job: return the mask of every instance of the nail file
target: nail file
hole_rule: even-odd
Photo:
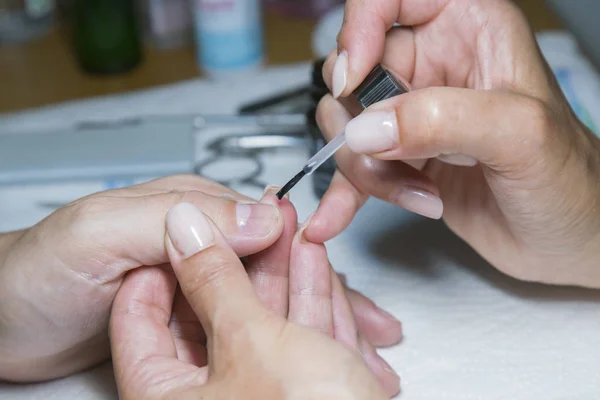
[[[377,65],[369,74],[367,77],[349,97],[341,100],[346,103],[349,111],[358,114],[370,106],[376,103],[408,92],[409,90],[407,86],[381,65]],[[277,194],[277,198],[281,199],[304,177],[310,175],[339,150],[346,142],[345,132],[341,132],[311,158],[307,162],[299,173],[286,183]]]

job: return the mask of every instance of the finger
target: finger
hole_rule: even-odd
[[[290,294],[288,320],[295,323],[312,328],[332,337],[334,332],[333,326],[332,301],[332,284],[330,266],[326,250],[324,245],[307,242],[303,236],[303,226],[295,236],[293,241],[290,259],[289,293]]]
[[[344,146],[336,153],[335,158],[339,168],[347,179],[362,193],[367,193],[382,200],[387,201],[430,218],[441,218],[443,207],[437,186],[423,173],[401,161],[391,161],[377,160],[367,155],[354,153],[348,146]],[[330,96],[326,96],[321,100],[317,112],[317,120],[324,135],[329,141],[338,132],[349,126],[350,116],[340,103],[336,101]]]
[[[167,227],[166,245],[172,265],[183,293],[203,326],[209,342],[219,333],[220,345],[224,345],[223,341],[231,336],[231,331],[236,332],[266,310],[262,308],[241,262],[220,231],[200,210],[190,203],[179,203],[168,212],[166,223]]]
[[[110,324],[110,334],[115,375],[121,395],[126,398],[135,398],[148,390],[158,376],[163,379],[162,373],[173,374],[154,361],[159,360],[166,366],[173,366],[177,361],[177,353],[168,326],[176,283],[175,277],[168,269],[157,266],[140,268],[127,274],[113,302]],[[144,371],[143,375],[138,373]]]
[[[282,317],[287,317],[289,296],[288,291],[290,260],[290,254],[293,238],[297,230],[297,213],[289,199],[285,197],[279,201],[275,195],[280,188],[274,187],[268,189],[261,202],[278,206],[281,211],[284,222],[283,232],[279,238],[273,245],[257,254],[248,256],[246,266],[249,277],[259,298],[266,307]]]
[[[447,0],[349,0],[346,4],[344,22],[338,37],[338,55],[334,72],[334,93],[345,97],[355,89],[382,58],[385,44],[386,32],[397,22],[403,25],[413,26],[424,23],[436,17],[448,2]],[[408,48],[402,50],[403,54],[415,54]]]
[[[169,324],[169,329],[173,338],[177,353],[177,358],[184,363],[201,367],[206,366],[208,362],[206,346],[206,336],[198,318],[178,286],[174,299],[172,314]]]
[[[83,272],[94,277],[99,282],[112,282],[129,270],[142,265],[156,265],[168,262],[164,244],[165,230],[165,218],[169,208],[182,201],[191,203],[202,208],[221,230],[234,250],[240,257],[260,251],[268,247],[277,240],[283,228],[283,218],[278,208],[268,204],[251,204],[233,201],[227,198],[211,196],[201,192],[167,193],[131,198],[96,197],[77,203],[71,207],[66,207],[62,212],[67,213],[68,223],[72,228],[66,234],[77,236],[77,242],[84,246],[89,246],[89,252],[97,254],[97,249],[102,248],[106,257],[97,260]],[[64,246],[56,246],[53,252],[65,251],[59,257],[72,265],[81,265],[80,260],[71,259],[73,252]],[[53,230],[49,230],[42,243],[49,246],[57,240],[63,241],[69,239],[64,237],[56,237]],[[77,255],[87,252],[84,247]]]
[[[359,335],[358,342],[359,349],[365,362],[369,368],[377,378],[388,396],[393,397],[398,394],[400,387],[400,379],[398,375],[394,370],[382,357],[378,355],[376,351],[370,343],[363,336]]]
[[[317,243],[324,243],[338,235],[349,226],[354,216],[367,200],[369,195],[360,191],[337,169],[329,187],[320,202],[318,207],[304,233],[305,238],[310,242]]]
[[[352,308],[353,313],[358,329],[368,342],[377,347],[386,347],[394,345],[400,342],[402,338],[402,324],[393,316],[377,306],[374,302],[355,290],[346,287],[345,293]]]
[[[344,287],[334,270],[330,265],[330,269],[332,276],[332,306],[333,320],[334,338],[349,348],[349,349],[358,351],[358,332],[354,317],[352,308],[345,293]]]
[[[415,86],[413,82],[415,74],[415,51],[414,32],[411,28],[397,27],[391,29],[386,36],[382,58],[376,62],[378,62],[394,73],[394,75],[404,81],[409,87],[414,88]],[[334,70],[338,56],[336,50],[328,55],[325,61],[322,72],[324,80],[329,89],[333,92],[333,78]],[[419,85],[430,83],[430,81],[420,79]],[[427,74],[428,80],[438,75],[436,74]],[[349,91],[347,95],[351,95]]]
[[[462,154],[473,158],[498,171],[523,167],[531,162],[531,155],[547,145],[552,131],[552,112],[541,102],[532,98],[502,91],[484,91],[446,87],[417,90],[377,104],[350,122],[346,128],[347,146],[355,152],[368,154],[382,160],[410,158],[432,158],[441,155]]]

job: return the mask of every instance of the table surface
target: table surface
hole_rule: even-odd
[[[54,30],[43,38],[21,45],[0,47],[0,113],[15,111],[71,100],[124,92],[177,82],[201,76],[196,63],[193,45],[176,50],[166,51],[147,49],[144,62],[135,70],[124,75],[105,77],[90,76],[82,72],[76,64],[72,54],[59,30]],[[268,14],[265,19],[265,27],[267,62],[272,65],[300,62],[312,59],[311,34],[316,22],[308,20],[295,20]],[[536,31],[560,28],[561,24],[557,18],[541,0],[517,0]],[[295,43],[294,47],[288,44]]]

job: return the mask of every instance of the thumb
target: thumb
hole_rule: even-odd
[[[168,212],[166,221],[167,229],[166,245],[170,260],[182,291],[201,323],[209,339],[214,336],[217,331],[231,334],[232,326],[239,326],[247,323],[264,310],[254,292],[252,285],[240,260],[214,223],[205,216],[200,210],[190,203],[179,203]]]
[[[548,106],[538,99],[502,91],[489,91],[441,87],[413,91],[375,105],[348,123],[346,130],[347,144],[353,152],[368,154],[377,159],[388,160],[431,158],[448,155],[467,155],[499,172],[506,169],[520,168],[532,160],[532,154],[548,147],[548,141],[555,136],[551,135],[554,118]]]
[[[435,18],[442,12],[447,3],[447,0],[347,0],[345,8],[344,21],[338,36],[338,50],[332,77],[332,89],[334,97],[345,97],[358,87],[368,74],[383,57],[387,33],[396,22],[406,26],[423,24]],[[414,47],[410,45],[401,49],[404,58],[415,52]],[[414,60],[406,64],[407,70],[414,70]]]

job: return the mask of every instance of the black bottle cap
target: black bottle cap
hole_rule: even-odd
[[[388,71],[380,65],[377,65],[353,93],[354,96],[364,110],[365,109],[380,101],[385,100],[398,95],[406,93],[410,90],[405,85]]]

